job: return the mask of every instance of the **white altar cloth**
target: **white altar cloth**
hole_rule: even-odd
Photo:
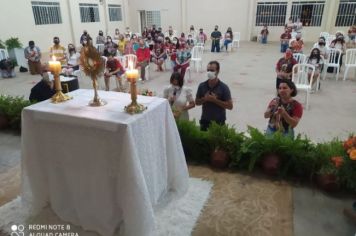
[[[124,112],[124,106],[130,103],[130,94],[99,91],[100,97],[109,103],[103,107],[89,107],[88,102],[93,98],[93,91],[80,89],[68,94],[73,95],[73,100],[58,104],[53,104],[48,100],[25,108],[22,114],[22,196],[25,204],[30,204],[35,212],[41,209],[49,203],[54,211],[61,219],[81,226],[87,230],[94,230],[105,236],[113,235],[119,226],[124,235],[142,236],[151,235],[154,228],[154,208],[168,195],[173,194],[182,195],[186,192],[188,185],[188,171],[178,131],[167,100],[155,97],[138,96],[138,102],[149,108],[141,114],[131,115]]]

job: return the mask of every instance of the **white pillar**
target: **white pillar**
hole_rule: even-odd
[[[103,6],[104,16],[105,30],[104,28],[105,35],[108,35],[109,33],[108,20],[109,22],[108,9],[107,1],[105,0],[102,1]]]
[[[324,27],[321,29],[323,29],[327,32],[333,34],[336,32],[332,32],[335,26],[336,19],[340,0],[326,0],[326,9],[324,10],[326,14],[324,14],[325,19],[326,18]]]
[[[182,19],[181,24],[181,32],[186,32],[188,27],[187,24],[187,0],[181,0],[181,21]]]
[[[72,41],[72,43],[76,45],[77,42],[75,40],[75,32],[74,30],[72,13],[70,4],[70,0],[67,0],[66,4],[68,9],[68,14],[69,24],[71,35],[71,37],[70,37]]]

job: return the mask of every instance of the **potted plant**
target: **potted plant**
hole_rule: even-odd
[[[210,150],[206,132],[201,131],[198,125],[196,125],[195,120],[191,121],[181,119],[177,119],[176,122],[185,155],[187,161],[206,164],[209,163],[209,158]]]
[[[234,128],[227,125],[218,125],[217,123],[213,122],[208,129],[207,133],[210,146],[211,150],[210,159],[210,163],[213,167],[221,169],[228,167],[232,158],[236,157],[238,155],[238,151],[244,139],[243,133],[238,133]]]
[[[0,49],[5,49],[5,45],[3,41],[1,39],[0,41]]]
[[[346,153],[345,156],[344,160],[344,164],[339,168],[338,175],[341,186],[346,189],[355,193],[356,193],[356,140],[356,136],[352,135],[350,135],[350,136],[343,144],[344,149]]]
[[[22,61],[24,60],[24,49],[22,48],[22,44],[19,40],[18,38],[12,37],[5,41],[5,44],[9,54],[9,57],[13,60],[15,60],[15,65],[17,65]]]
[[[11,98],[8,96],[4,95],[0,95],[0,130],[8,128],[9,124],[9,119],[7,115],[7,112],[10,106]]]
[[[317,174],[317,178],[316,178],[318,186],[322,189],[328,192],[332,192],[338,190],[340,186],[339,177],[339,170],[344,164],[344,159],[345,151],[342,142],[337,139],[332,140],[332,141],[324,143],[319,143],[316,148],[317,152],[317,165],[319,165],[319,169],[316,174]]]

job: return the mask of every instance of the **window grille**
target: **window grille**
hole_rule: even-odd
[[[79,3],[80,11],[81,22],[100,22],[99,13],[98,4],[91,4]]]
[[[322,18],[324,9],[325,1],[297,1],[293,2],[292,3],[292,8],[291,15],[293,22],[297,21],[298,17],[304,26],[321,26]]]
[[[35,23],[36,25],[55,24],[61,24],[62,22],[60,7],[60,3],[58,2],[49,2],[33,1],[31,2],[32,6],[32,9],[34,17]]]
[[[336,20],[335,26],[350,26],[356,24],[356,0],[340,0],[339,7]]]
[[[147,26],[157,25],[155,26],[158,27],[156,28],[161,27],[161,18],[160,11],[146,11],[146,20]]]
[[[271,26],[281,26],[285,25],[287,6],[287,2],[258,2],[257,5],[256,17],[256,21],[255,25],[258,26],[266,25]]]
[[[109,16],[109,20],[112,21],[122,21],[122,12],[121,5],[109,4],[108,6]]]

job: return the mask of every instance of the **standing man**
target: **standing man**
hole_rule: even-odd
[[[218,26],[216,25],[213,32],[211,34],[212,45],[211,52],[214,52],[216,48],[216,52],[220,52],[220,40],[222,37],[222,35],[220,31],[218,31]]]
[[[140,67],[141,75],[142,82],[144,83],[145,77],[145,69],[148,64],[149,64],[150,58],[150,52],[149,48],[145,46],[145,42],[144,41],[141,37],[139,40],[139,47],[136,52],[137,60],[137,67]]]
[[[230,92],[229,87],[218,78],[218,76],[220,69],[220,64],[216,61],[210,61],[207,67],[207,76],[208,80],[200,84],[197,91],[195,101],[196,105],[202,105],[202,113],[200,123],[200,128],[202,131],[206,131],[210,125],[212,120],[221,125],[225,125],[226,115],[226,109],[233,110],[233,105]]]
[[[41,52],[39,48],[40,47],[35,46],[35,45],[34,41],[29,41],[28,46],[29,44],[29,46],[25,48],[24,53],[26,59],[28,60],[29,70],[31,74],[31,75],[42,74],[42,69],[40,60],[41,58]]]
[[[60,43],[59,36],[58,38],[57,36],[53,38],[53,42],[54,44],[50,49],[50,58],[55,57],[57,61],[60,61],[62,66],[67,64],[67,59],[65,46],[64,48]]]

